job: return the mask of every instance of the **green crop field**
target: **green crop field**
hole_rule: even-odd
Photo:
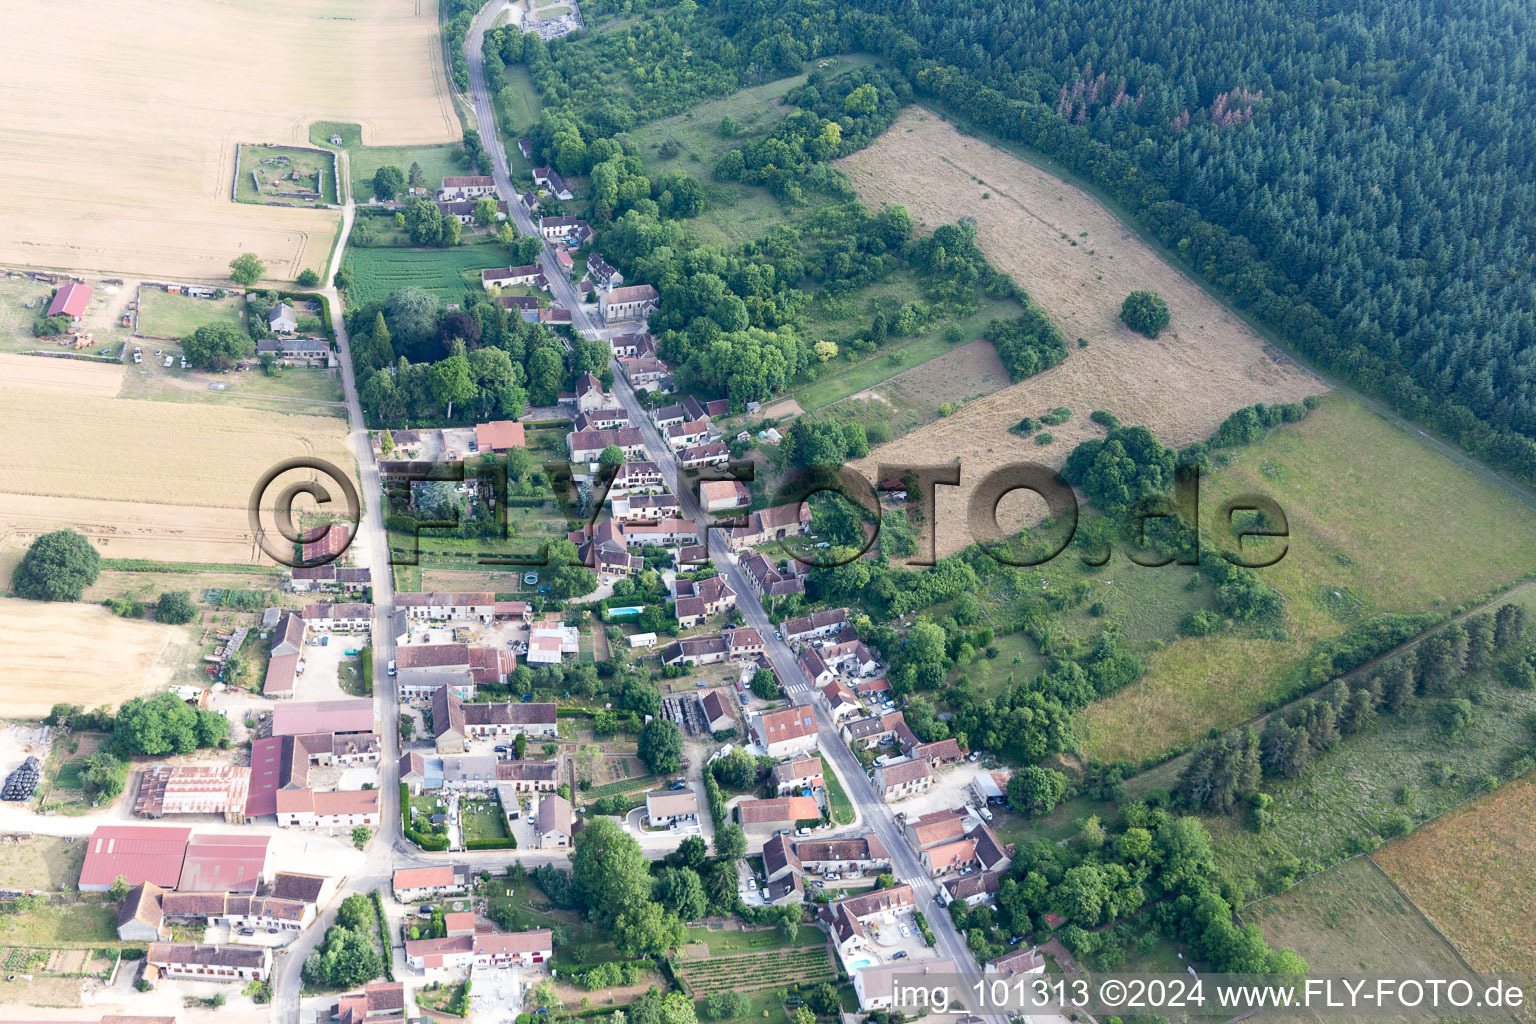
[[[353,271],[355,284],[347,296],[354,307],[384,300],[391,292],[410,286],[425,288],[448,302],[463,302],[469,292],[480,290],[478,271],[482,269],[507,265],[507,254],[500,246],[466,246],[446,249],[348,249],[344,264]]]
[[[158,288],[146,286],[139,289],[140,306],[137,323],[137,333],[151,337],[180,339],[193,333],[199,327],[210,322],[227,322],[239,326],[243,321],[244,303],[241,298],[233,296],[217,299],[198,298],[183,294],[172,294]]]
[[[1224,727],[1251,717],[1316,643],[1337,636],[1356,621],[1384,612],[1451,612],[1455,607],[1519,578],[1536,562],[1536,514],[1511,494],[1429,448],[1349,398],[1329,395],[1307,419],[1278,429],[1252,445],[1227,451],[1231,463],[1206,475],[1200,503],[1207,530],[1215,530],[1216,512],[1228,497],[1243,493],[1268,494],[1285,510],[1291,534],[1285,559],[1259,573],[1285,597],[1284,639],[1225,634],[1175,641],[1150,656],[1145,679],[1082,713],[1087,753],[1102,759],[1125,758],[1135,761],[1199,738],[1212,726]],[[1099,577],[1120,582],[1137,575],[1119,552]],[[1170,566],[1140,571],[1186,581],[1191,570]]]
[[[300,206],[336,203],[335,158],[331,153],[292,147],[243,144],[240,150],[239,166],[236,171],[236,200],[243,202]],[[283,193],[311,193],[311,198]]]

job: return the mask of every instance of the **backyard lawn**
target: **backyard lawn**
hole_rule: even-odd
[[[234,296],[212,299],[169,293],[161,289],[146,286],[139,289],[140,306],[137,323],[137,333],[146,337],[180,339],[192,334],[198,327],[215,322],[223,322],[241,326],[243,314],[243,299]]]

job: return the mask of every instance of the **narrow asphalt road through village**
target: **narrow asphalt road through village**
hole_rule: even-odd
[[[322,292],[331,305],[348,420],[348,439],[357,463],[363,514],[350,553],[355,563],[371,570],[374,608],[373,645],[376,715],[381,738],[380,791],[380,829],[366,850],[368,866],[347,882],[348,892],[368,892],[388,885],[395,867],[441,862],[410,845],[401,834],[398,790],[399,710],[397,687],[386,668],[396,655],[392,622],[394,591],[387,537],[383,527],[381,478],[361,409],[340,298],[333,277],[341,265],[354,215],[346,157],[342,152],[338,172],[348,192],[341,234]],[[771,666],[797,702],[814,707],[822,748],[844,785],[866,830],[876,833],[891,853],[896,874],[911,884],[936,938],[938,953],[954,961],[965,974],[979,969],[949,917],[936,903],[937,888],[904,840],[889,807],[879,800],[865,772],[841,741],[836,726],[821,706],[788,645],[774,638],[773,625],[717,530],[709,538],[710,555],[738,593],[738,606],[746,622],[763,636]],[[483,38],[501,5],[491,3],[477,16],[464,46],[470,69],[473,106],[480,134],[493,163],[493,175],[520,232],[538,238],[537,227],[518,202],[496,127],[480,54]],[[643,412],[638,397],[615,365],[614,393],[644,434],[646,446],[687,516],[700,523],[705,520],[670,448]],[[300,1022],[301,965],[333,922],[339,898],[289,947],[279,962],[274,981],[277,1018],[287,1024]],[[546,244],[539,260],[555,300],[572,311],[573,328],[589,339],[602,335]],[[503,866],[509,859],[506,850],[454,855],[454,861],[490,868]],[[564,855],[524,856],[523,863],[566,862]],[[405,967],[398,945],[391,953],[397,972]],[[1003,1016],[986,1019],[1003,1024]],[[1042,1024],[1054,1018],[1035,1017]]]
[[[744,621],[762,634],[774,673],[797,703],[810,705],[815,709],[820,745],[842,782],[866,830],[875,832],[891,853],[896,876],[910,883],[935,936],[938,953],[952,960],[961,973],[979,973],[979,967],[948,914],[936,904],[937,887],[903,837],[889,806],[879,799],[868,776],[841,739],[836,726],[824,708],[814,700],[815,692],[788,645],[774,637],[774,628],[758,598],[718,531],[711,531],[708,540],[711,559],[732,584]],[[520,231],[538,237],[537,227],[517,199],[519,192],[510,179],[503,142],[499,138],[481,56],[483,36],[494,22],[499,5],[491,4],[481,11],[466,39],[465,50],[470,70],[472,99],[482,141],[492,156],[496,183]],[[682,477],[675,455],[645,413],[636,394],[614,361],[614,394],[643,433],[647,452],[660,468],[666,484],[679,501],[685,516],[701,523],[706,520],[687,480]],[[601,337],[598,326],[581,304],[569,277],[559,268],[547,243],[539,259],[555,300],[572,311],[573,327],[587,338]],[[1004,1016],[988,1018],[1001,1024]]]

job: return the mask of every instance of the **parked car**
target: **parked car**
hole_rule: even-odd
[[[908,951],[902,950],[898,951],[892,955],[892,959],[900,959],[908,957]]]
[[[494,747],[494,752],[499,753],[504,753],[508,751],[508,747],[505,745],[498,745]]]

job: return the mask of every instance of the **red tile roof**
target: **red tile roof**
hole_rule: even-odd
[[[496,451],[512,448],[525,448],[525,430],[522,422],[507,420],[497,420],[476,425],[476,435],[478,446],[481,452]]]
[[[177,887],[184,891],[216,891],[247,892],[254,891],[260,878],[265,873],[270,836],[257,834],[200,834],[191,840],[187,847]]]
[[[96,828],[89,839],[80,881],[81,886],[110,886],[117,876],[122,875],[131,886],[150,881],[164,888],[176,888],[192,829],[172,827],[103,825]]]
[[[84,312],[93,293],[91,288],[77,282],[72,282],[57,291],[47,311],[47,316],[64,315],[78,317]]]

